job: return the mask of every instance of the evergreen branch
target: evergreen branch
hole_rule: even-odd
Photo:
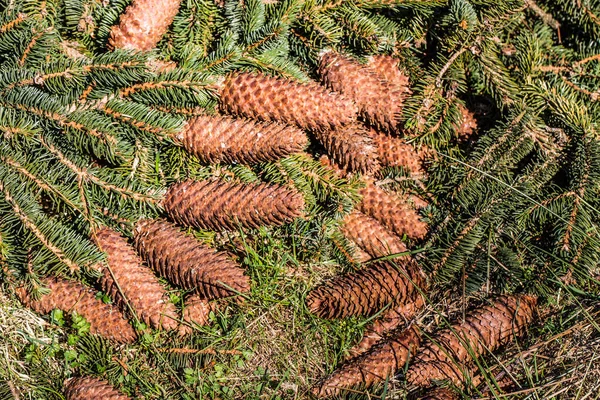
[[[71,273],[79,271],[80,269],[78,265],[67,257],[61,249],[56,246],[46,237],[32,220],[24,213],[16,202],[11,194],[7,189],[4,183],[0,181],[0,189],[3,193],[6,201],[12,208],[15,214],[24,226],[50,251],[64,264],[68,267]]]
[[[124,197],[128,197],[136,201],[147,202],[153,204],[157,204],[160,200],[159,196],[154,196],[136,192],[125,188],[119,187],[101,179],[88,171],[88,169],[78,167],[77,165],[70,160],[54,146],[48,143],[44,139],[40,139],[40,143],[54,155],[55,155],[60,162],[74,172],[76,176],[85,181],[91,182],[104,189],[118,194]]]
[[[13,19],[5,23],[1,26],[0,27],[0,34],[2,34],[13,29],[27,20],[27,15],[23,13],[18,13],[16,17],[16,18]]]

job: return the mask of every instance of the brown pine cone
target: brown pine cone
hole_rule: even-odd
[[[319,72],[323,81],[329,88],[350,98],[358,105],[359,115],[371,125],[386,132],[397,133],[401,127],[400,119],[404,98],[403,92],[395,88],[371,70],[346,56],[328,50],[321,55],[319,65]]]
[[[416,328],[412,327],[405,330],[399,330],[385,341],[381,341],[369,351],[343,365],[326,379],[321,385],[313,389],[313,393],[318,397],[330,397],[341,393],[343,389],[356,387],[367,388],[379,383],[383,382],[403,367],[419,346],[420,336]]]
[[[276,123],[257,122],[246,119],[238,119],[225,116],[215,116],[203,115],[191,119],[177,137],[188,152],[195,155],[205,163],[232,163],[252,164],[267,161],[272,161],[303,150],[307,145],[308,139],[305,133],[298,128]]]
[[[15,290],[22,303],[40,314],[47,314],[56,308],[69,312],[74,311],[85,318],[90,325],[90,333],[102,336],[120,343],[130,343],[136,340],[136,333],[120,311],[112,305],[106,304],[96,297],[96,292],[80,283],[53,277],[43,279],[42,284],[50,289],[50,293],[43,296],[37,300],[33,299],[24,287]]]
[[[367,351],[373,346],[385,337],[387,333],[407,324],[424,306],[424,300],[422,294],[416,294],[409,301],[396,307],[391,307],[387,310],[377,319],[370,325],[366,327],[363,337],[360,342],[349,350],[350,357],[355,357]]]
[[[419,400],[459,400],[460,397],[453,391],[448,388],[444,388],[438,387],[440,388],[433,388],[427,391],[424,396],[419,398]]]
[[[185,300],[183,310],[182,312],[183,322],[179,327],[178,332],[180,336],[185,336],[191,334],[193,331],[193,325],[207,325],[209,321],[209,315],[212,310],[212,307],[208,300],[204,299],[197,295],[191,295]]]
[[[205,298],[214,298],[230,296],[238,292],[248,292],[250,288],[249,278],[244,275],[244,270],[231,260],[224,253],[216,251],[180,231],[175,225],[163,220],[140,220],[137,225],[134,234],[136,247],[139,253],[159,275],[188,290],[194,289]]]
[[[389,193],[373,183],[369,183],[365,188],[361,190],[362,200],[358,205],[359,210],[368,215],[374,218],[401,237],[406,234],[409,238],[418,240],[424,238],[428,231],[428,226],[425,222],[421,221],[420,217],[414,207],[410,205],[408,196],[401,196]]]
[[[130,400],[130,397],[123,394],[116,390],[109,382],[93,377],[69,378],[65,383],[65,399],[68,400]]]
[[[389,82],[390,85],[401,92],[404,97],[410,96],[412,93],[408,76],[400,69],[400,60],[388,55],[375,55],[368,58],[367,67],[384,79]]]
[[[406,247],[399,237],[392,233],[378,221],[356,210],[349,214],[344,218],[341,230],[345,237],[355,243],[369,254],[373,258],[378,258],[407,251]]]
[[[113,26],[111,30],[108,45],[110,49],[124,49],[140,51],[146,51],[154,49],[157,44],[168,29],[179,10],[180,0],[133,0],[132,4],[128,6],[121,18],[118,26]]]
[[[420,177],[424,176],[425,172],[423,168],[423,165],[427,155],[427,150],[423,149],[419,150],[412,145],[408,143],[403,139],[387,135],[379,132],[372,128],[369,133],[377,150],[378,160],[382,166],[401,167],[410,172],[412,176]]]
[[[369,135],[367,130],[359,124],[352,124],[333,130],[324,130],[317,132],[315,130],[315,136],[324,147],[335,162],[348,172],[358,172],[362,174],[371,175],[377,172],[380,168],[378,157],[377,149],[373,140]]]
[[[349,175],[348,174],[339,164],[326,154],[324,154],[320,156],[319,161],[321,165],[327,168],[332,171],[339,177],[345,178]]]
[[[469,139],[478,128],[478,124],[475,118],[474,113],[469,110],[461,104],[457,104],[461,115],[461,121],[460,125],[455,126],[459,139],[464,140]]]
[[[255,73],[236,73],[231,75],[225,80],[221,93],[221,108],[228,113],[266,121],[277,121],[298,126],[303,129],[311,130],[334,129],[350,123],[355,120],[357,112],[356,106],[349,100],[327,90],[315,82],[304,83]]]
[[[128,310],[127,303],[131,306],[141,320],[152,327],[157,329],[162,328],[168,330],[176,329],[178,317],[175,305],[169,302],[168,296],[163,286],[159,283],[158,279],[148,267],[142,265],[142,261],[128,241],[117,232],[107,228],[103,228],[96,233],[95,240],[96,245],[107,254],[108,266],[102,264],[97,267],[103,274],[101,281],[102,289],[124,310]]]
[[[240,227],[249,228],[256,228],[267,225],[282,225],[302,215],[305,203],[302,195],[296,191],[282,186],[263,183],[257,184],[241,184],[215,180],[196,181],[192,180],[187,180],[171,186],[168,190],[163,205],[169,217],[179,224],[205,229],[216,230],[235,230]]]
[[[467,315],[464,323],[454,325],[450,328],[442,330],[423,346],[413,365],[408,370],[407,379],[410,384],[426,387],[432,384],[434,380],[442,380],[447,379],[456,385],[463,383],[465,366],[472,362],[472,355],[478,357],[489,351],[491,352],[508,343],[515,338],[521,336],[533,319],[537,299],[531,296],[523,295],[514,296],[502,296],[496,299],[493,304],[483,306],[471,311]]]
[[[377,262],[367,265],[355,272],[337,276],[315,288],[307,295],[306,302],[310,312],[320,317],[329,319],[363,315],[372,315],[389,304],[395,305],[403,304],[411,299],[414,294],[419,292],[424,280],[419,266],[411,258],[405,257],[386,262]]]

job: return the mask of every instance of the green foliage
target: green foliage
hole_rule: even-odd
[[[313,330],[300,349],[313,355],[311,339],[319,343],[327,361],[336,364],[363,327],[364,321],[315,321],[304,308],[302,296],[315,281],[353,265],[352,247],[339,232],[340,219],[357,204],[362,176],[339,177],[308,154],[296,154],[278,161],[250,166],[205,165],[179,147],[176,137],[190,117],[216,111],[220,81],[233,70],[259,71],[302,81],[315,79],[319,54],[327,48],[345,52],[360,60],[375,54],[396,55],[411,78],[412,95],[405,102],[402,117],[407,141],[428,146],[433,154],[426,181],[417,182],[397,168],[386,168],[379,175],[395,188],[418,192],[431,203],[422,213],[431,226],[429,238],[415,251],[441,287],[463,287],[470,292],[531,292],[548,296],[562,289],[589,296],[595,289],[594,271],[600,259],[600,152],[599,148],[600,93],[600,1],[469,0],[383,1],[376,0],[184,1],[168,32],[153,52],[107,51],[109,33],[130,1],[70,0],[0,0],[0,273],[11,285],[26,282],[33,287],[41,275],[74,275],[94,285],[98,281],[91,267],[104,258],[89,238],[103,224],[129,234],[138,218],[161,216],[161,198],[168,184],[186,178],[202,179],[217,177],[244,182],[263,181],[294,186],[305,196],[306,216],[284,227],[229,234],[193,231],[199,239],[236,252],[253,280],[250,305],[237,305],[213,315],[213,326],[199,329],[191,339],[174,338],[165,333],[145,330],[136,346],[117,350],[102,339],[88,335],[86,322],[55,311],[51,320],[68,331],[66,339],[49,343],[32,343],[23,356],[40,383],[39,398],[59,398],[60,382],[75,371],[104,377],[128,393],[153,398],[232,398],[240,395],[228,379],[239,369],[249,368],[254,379],[241,385],[248,396],[290,396],[282,383],[298,370],[290,369],[279,377],[248,362],[255,349],[245,348],[238,334],[262,323],[263,314],[302,336],[285,318]],[[480,132],[466,140],[458,135],[464,107],[476,112]],[[233,357],[202,353],[203,348],[241,348]],[[304,266],[318,264],[327,270],[317,277]],[[186,355],[164,352],[166,347],[191,349]],[[186,293],[172,290],[172,298],[180,302]],[[60,360],[63,370],[59,374],[49,360]],[[143,349],[144,356],[128,358],[129,352]],[[174,379],[153,376],[154,367]],[[206,377],[198,372],[201,367],[211,371]],[[44,378],[43,369],[54,371]]]

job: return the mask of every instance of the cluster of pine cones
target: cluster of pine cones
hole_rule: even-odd
[[[307,308],[322,319],[374,315],[389,306],[368,329],[362,341],[351,350],[352,358],[312,390],[315,396],[326,397],[356,386],[367,387],[386,380],[412,361],[407,373],[408,383],[426,388],[442,378],[459,386],[476,358],[503,345],[521,334],[533,317],[536,299],[529,296],[504,296],[470,312],[462,322],[442,330],[421,343],[421,332],[412,319],[425,305],[427,278],[401,238],[416,243],[427,235],[428,227],[417,211],[427,202],[411,195],[388,192],[375,180],[382,166],[401,167],[418,180],[426,175],[422,165],[430,151],[415,148],[400,137],[402,105],[411,93],[407,76],[401,70],[397,60],[390,56],[373,56],[364,65],[338,52],[328,51],[321,53],[319,73],[323,83],[298,82],[257,73],[232,73],[221,82],[218,114],[193,117],[174,140],[205,163],[234,163],[249,164],[276,160],[304,150],[311,136],[325,148],[329,156],[322,160],[341,174],[360,174],[366,178],[361,202],[343,221],[341,231],[356,248],[356,261],[370,261],[357,271],[338,276],[313,289],[306,298]],[[182,231],[177,225],[219,231],[282,225],[302,216],[305,204],[302,195],[293,188],[269,184],[243,184],[219,180],[188,180],[170,186],[161,203],[166,219],[138,221],[133,233],[133,242],[110,228],[99,228],[93,235],[95,244],[107,254],[107,262],[97,266],[102,290],[114,300],[114,307],[99,300],[92,289],[80,283],[56,277],[47,277],[43,283],[51,292],[37,299],[21,287],[17,292],[23,302],[41,314],[56,309],[72,310],[88,319],[91,331],[122,344],[136,340],[136,332],[124,315],[129,315],[155,329],[176,330],[183,335],[191,333],[193,323],[206,324],[211,307],[209,300],[249,292],[251,284],[243,269],[224,253],[213,250]],[[178,1],[133,1],[111,32],[110,47],[144,51],[154,48],[178,11]],[[108,384],[95,378],[74,378],[65,383],[67,399],[127,399]],[[169,300],[157,275],[192,293],[185,301],[181,315]],[[476,128],[472,113],[463,108],[463,125],[456,128],[461,136],[469,136]],[[436,387],[427,396],[431,399],[451,398],[452,392]]]

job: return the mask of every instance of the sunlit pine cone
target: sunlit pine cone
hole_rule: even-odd
[[[464,322],[440,331],[427,342],[419,352],[414,364],[408,370],[407,379],[410,384],[422,387],[430,386],[435,380],[449,380],[457,386],[463,383],[464,371],[468,371],[468,367],[473,361],[472,357],[478,357],[488,352],[492,352],[524,334],[528,326],[533,320],[537,300],[534,296],[522,295],[501,296],[494,300],[493,304],[484,305],[468,312]]]
[[[141,51],[146,51],[154,49],[162,37],[167,31],[178,11],[180,4],[180,0],[133,0],[131,4],[126,9],[120,20],[119,25],[113,26],[111,30],[108,45],[110,49],[123,49]]]
[[[282,186],[263,183],[242,184],[216,180],[197,181],[193,180],[186,180],[169,187],[163,203],[165,210],[170,218],[180,224],[204,229],[217,230],[237,230],[240,226],[244,228],[255,228],[272,225],[283,225],[302,215],[305,203],[303,197],[299,192]]]
[[[475,118],[474,113],[469,110],[464,106],[462,104],[458,104],[458,108],[460,112],[461,116],[461,120],[459,124],[455,126],[459,139],[464,140],[468,140],[476,132],[478,128],[478,124]]]
[[[373,175],[380,169],[377,148],[367,129],[360,124],[356,123],[332,130],[327,130],[315,131],[315,136],[324,147],[335,162],[348,172],[358,172],[365,175]]]
[[[65,400],[72,400],[130,400],[130,397],[123,394],[118,391],[109,383],[94,377],[69,378],[65,383]]]
[[[33,299],[25,288],[21,287],[15,290],[22,303],[40,314],[47,314],[56,308],[69,312],[74,311],[85,318],[90,325],[90,333],[99,335],[119,343],[130,343],[136,340],[136,332],[118,309],[112,305],[104,303],[101,299],[97,298],[94,290],[78,282],[52,277],[42,279],[42,284],[50,289],[50,293],[42,296],[37,300]]]
[[[224,253],[216,251],[181,231],[175,225],[163,220],[148,220],[139,220],[134,232],[135,244],[139,253],[159,275],[188,290],[197,290],[204,298],[213,298],[230,296],[238,292],[248,292],[250,288],[250,282],[248,276],[244,275],[244,271]]]
[[[349,352],[349,357],[355,357],[367,351],[386,336],[390,332],[409,323],[423,307],[425,302],[421,293],[415,293],[412,299],[396,307],[391,307],[372,323],[366,327],[361,341],[351,348]]]
[[[396,306],[410,301],[423,285],[424,279],[421,269],[412,258],[406,257],[384,262],[376,262],[366,265],[358,271],[337,276],[310,291],[306,299],[307,306],[311,313],[321,318],[333,319],[354,316],[367,316],[372,315],[388,305]]]
[[[209,317],[212,310],[212,306],[207,299],[204,299],[197,295],[191,295],[185,300],[182,313],[183,323],[179,326],[178,335],[183,336],[190,335],[193,331],[193,325],[199,325],[201,326],[209,324]]]
[[[410,239],[417,240],[424,238],[428,231],[428,225],[422,221],[420,215],[410,203],[409,196],[393,194],[386,191],[373,183],[369,182],[366,187],[361,190],[362,200],[358,205],[358,209],[364,213],[374,218],[401,237],[406,234]]]
[[[97,266],[102,274],[101,284],[104,291],[124,310],[128,310],[127,303],[131,306],[141,320],[155,329],[173,330],[177,328],[178,317],[175,305],[171,303],[164,288],[149,268],[143,265],[142,261],[128,241],[116,231],[104,227],[96,233],[94,240],[98,247],[107,254],[107,265]]]
[[[303,131],[295,127],[277,123],[260,122],[247,119],[221,116],[202,115],[189,120],[177,138],[188,152],[195,155],[202,161],[206,163],[230,163],[253,164],[268,161],[273,161],[303,150],[308,145],[308,138]]]
[[[323,81],[329,88],[346,96],[351,99],[357,104],[360,116],[372,126],[390,133],[397,133],[401,127],[401,114],[405,94],[400,90],[396,89],[387,81],[375,73],[371,69],[344,55],[331,51],[326,51],[321,54],[319,64],[319,73]]]
[[[373,258],[378,258],[394,254],[406,252],[407,248],[400,238],[391,232],[384,226],[376,220],[356,210],[345,216],[342,223],[341,230],[345,237],[355,243],[369,254]]]
[[[405,330],[400,330],[376,345],[367,352],[354,359],[350,360],[335,371],[320,385],[313,389],[313,394],[320,398],[334,396],[354,387],[367,388],[384,381],[395,374],[399,370],[403,368],[419,346],[420,336],[416,328],[411,327]]]
[[[418,149],[401,138],[389,136],[374,129],[370,129],[369,135],[372,139],[373,143],[376,147],[379,162],[382,166],[395,167],[401,167],[408,171],[414,177],[424,177],[425,173],[423,166],[428,156],[428,152],[426,148]]]
[[[220,106],[223,111],[232,114],[265,121],[273,121],[296,125],[303,129],[315,131],[338,128],[353,122],[356,118],[357,110],[353,102],[335,93],[329,91],[315,82],[309,82],[305,83],[256,73],[234,73],[227,77],[221,89],[220,98]]]
[[[400,69],[400,60],[390,55],[376,55],[369,57],[366,66],[388,82],[393,88],[398,90],[402,93],[404,98],[409,97],[412,93],[408,76]]]

